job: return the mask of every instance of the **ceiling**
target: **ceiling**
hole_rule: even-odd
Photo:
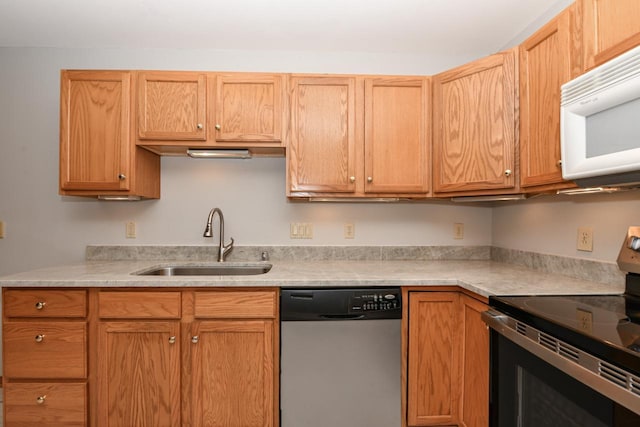
[[[564,2],[557,0],[225,0],[0,0],[0,46],[10,47],[113,48],[154,48],[358,52],[440,55],[456,52],[461,54],[494,52],[500,49],[546,12]]]

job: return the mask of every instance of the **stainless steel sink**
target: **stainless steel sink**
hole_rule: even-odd
[[[265,274],[271,270],[272,264],[265,263],[247,264],[241,264],[222,263],[213,265],[177,265],[156,267],[138,272],[133,274],[145,276],[207,276],[254,275]]]

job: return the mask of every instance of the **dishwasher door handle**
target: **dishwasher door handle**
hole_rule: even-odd
[[[362,319],[365,317],[364,314],[322,314],[324,315],[320,315],[320,317],[325,319],[344,320],[353,320]]]

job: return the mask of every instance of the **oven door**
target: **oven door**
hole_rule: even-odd
[[[553,365],[534,353],[541,354],[539,350],[532,350],[525,342],[526,349],[509,338],[510,334],[503,334],[504,330],[486,318],[491,317],[500,317],[494,313],[483,317],[491,327],[490,344],[490,427],[621,427],[640,426],[640,416],[611,399],[584,384],[582,374],[588,371],[578,366],[579,370],[585,371],[576,375],[574,369],[564,369],[564,363]],[[521,342],[515,334],[512,338]],[[640,401],[640,396],[635,397]]]

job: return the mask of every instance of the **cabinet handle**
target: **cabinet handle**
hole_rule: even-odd
[[[45,307],[46,303],[44,302],[38,302],[35,304],[35,308],[38,310],[42,310]]]
[[[192,336],[191,341],[191,342],[195,344],[198,343],[199,339],[199,336]]]
[[[216,124],[215,127],[215,129],[219,131],[220,129],[221,131],[221,126],[220,124]]]
[[[119,174],[118,175],[118,179],[121,180],[121,181],[126,179],[126,175],[121,173]]]
[[[508,177],[511,176],[512,172],[510,169],[506,169],[508,170],[505,170],[504,175]]]
[[[349,179],[351,183],[354,183],[356,179],[355,176],[351,176]]]
[[[367,176],[367,181],[368,183],[372,183],[373,179],[373,177],[369,176],[368,178]]]
[[[43,342],[45,335],[41,334],[37,334],[39,335],[36,335],[35,340],[36,343],[40,343]]]
[[[198,130],[199,128],[199,130],[203,129],[203,125],[202,123],[198,123],[196,126]]]
[[[175,336],[171,336],[170,338],[169,336],[169,344],[175,344],[176,340],[176,337]]]
[[[44,404],[46,397],[46,395],[41,395],[43,396],[39,396],[36,398],[36,402],[39,406],[40,405]]]

